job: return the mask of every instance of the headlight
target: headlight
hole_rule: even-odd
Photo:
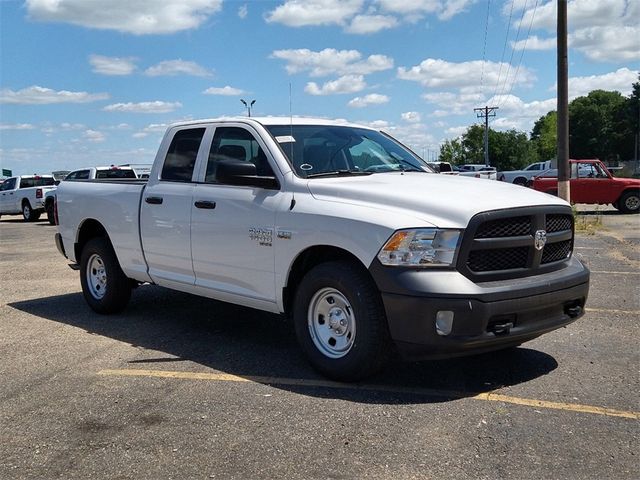
[[[383,265],[392,266],[406,266],[425,267],[434,266],[438,267],[449,266],[453,264],[460,235],[460,230],[443,230],[432,228],[424,229],[402,230],[395,232],[378,253],[378,258]]]

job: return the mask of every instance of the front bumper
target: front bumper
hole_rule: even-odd
[[[571,323],[583,315],[589,287],[589,270],[578,260],[572,257],[564,269],[536,276],[502,281],[475,283],[456,271],[450,270],[415,270],[384,267],[376,259],[369,269],[381,292],[391,336],[404,358],[444,358],[484,352],[514,346]],[[444,336],[436,332],[436,316],[438,311],[449,311],[455,314],[451,334]]]

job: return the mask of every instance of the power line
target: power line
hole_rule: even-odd
[[[499,71],[498,78],[496,82],[496,85],[494,90],[493,97],[495,97],[500,83],[503,62],[509,35],[512,17],[514,6],[515,0],[512,0],[511,5],[508,22],[507,23],[507,30],[506,34],[499,66]]]
[[[520,31],[526,10],[527,6],[527,0],[525,0],[520,21],[518,24],[518,27],[515,40],[512,49],[508,67],[507,72],[505,76],[505,80],[499,95],[501,96],[505,89],[507,85],[513,59],[515,51],[515,46],[519,38]]]
[[[481,72],[481,79],[480,83],[481,87],[481,92],[482,90],[483,84],[484,70],[486,58],[486,51],[488,31],[488,27],[491,1],[489,0],[487,2],[487,11],[485,27],[484,42],[483,52],[483,56]]]
[[[530,39],[530,34],[537,9],[538,4],[538,0],[536,0],[532,14],[527,33],[527,35],[522,48],[519,61],[516,70],[514,77],[514,81],[512,83],[506,96],[509,96],[515,84],[519,70],[524,54],[529,37]],[[503,100],[501,104],[505,101]]]

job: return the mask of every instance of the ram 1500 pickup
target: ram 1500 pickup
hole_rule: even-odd
[[[47,191],[55,188],[55,178],[51,175],[26,175],[24,176],[10,177],[0,184],[0,215],[9,215],[22,214],[25,221],[30,222],[37,221],[44,210],[44,198]]]
[[[558,198],[499,182],[481,182],[469,177],[435,175],[423,161],[388,135],[366,127],[323,120],[278,118],[273,117],[193,121],[170,126],[162,141],[148,180],[63,182],[57,192],[58,223],[57,248],[79,267],[83,295],[91,308],[100,313],[120,312],[129,301],[133,283],[150,283],[211,298],[290,316],[300,345],[312,365],[326,376],[341,380],[358,380],[379,370],[396,350],[407,358],[449,357],[512,347],[568,324],[583,314],[589,286],[589,272],[572,253],[575,238],[571,206]]]

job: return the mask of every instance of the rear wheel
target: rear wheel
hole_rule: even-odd
[[[28,200],[23,201],[22,210],[23,217],[26,222],[33,222],[38,220],[40,216],[40,212],[37,212],[33,210]]]
[[[50,225],[55,225],[55,222],[54,207],[52,202],[48,202],[45,209],[46,210],[47,218],[49,222]]]
[[[80,266],[80,277],[83,294],[86,301],[95,312],[102,314],[110,314],[122,311],[128,303],[131,295],[131,282],[122,271],[112,247],[108,240],[103,237],[98,237],[89,241],[82,250]]]
[[[296,293],[293,312],[296,334],[300,345],[313,367],[326,376],[340,381],[356,381],[376,373],[383,367],[389,356],[390,348],[390,340],[384,308],[378,290],[366,271],[351,263],[340,261],[321,264],[315,267],[305,275]]]
[[[640,192],[636,191],[626,191],[620,198],[617,203],[618,204],[617,208],[623,213],[638,213],[640,210]]]
[[[524,177],[518,177],[514,179],[513,184],[519,185],[522,186],[526,186],[527,182],[527,179]]]

